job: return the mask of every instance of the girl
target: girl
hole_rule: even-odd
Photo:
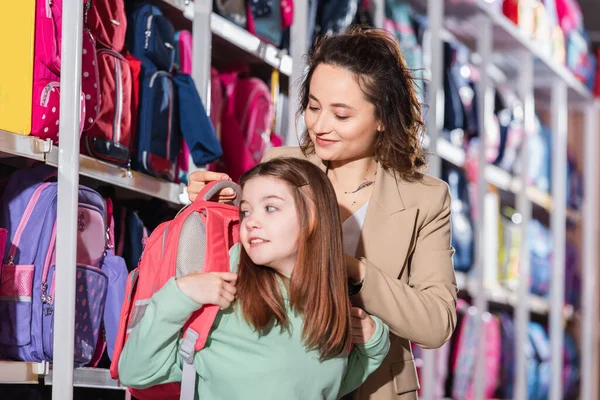
[[[239,273],[195,273],[169,282],[154,295],[142,320],[132,331],[123,351],[119,364],[121,382],[128,387],[140,388],[182,380],[182,361],[178,352],[180,337],[179,333],[190,314],[205,304],[218,304],[222,310],[215,321],[205,348],[195,354],[195,365],[199,376],[198,395],[201,400],[221,399],[337,399],[359,386],[381,363],[389,349],[389,330],[380,320],[350,307],[342,246],[342,230],[333,189],[323,172],[311,163],[296,159],[278,159],[256,166],[241,179],[240,228],[241,254],[233,248],[232,271],[239,265]]]
[[[423,173],[426,157],[422,144],[423,127],[422,110],[414,90],[415,83],[397,44],[386,31],[357,26],[342,34],[330,36],[318,43],[309,58],[307,74],[301,86],[299,115],[303,115],[306,129],[298,147],[274,148],[266,158],[289,156],[307,159],[325,171],[335,190],[343,225],[346,268],[352,283],[352,303],[384,321],[392,333],[390,351],[380,368],[372,374],[351,398],[362,400],[415,400],[419,386],[411,348],[411,341],[429,349],[439,347],[450,338],[455,328],[457,290],[452,261],[453,254],[450,232],[450,197],[446,183]],[[203,171],[190,174],[188,192],[192,200],[207,181],[229,178],[225,175]],[[220,200],[231,201],[231,194],[221,192]]]

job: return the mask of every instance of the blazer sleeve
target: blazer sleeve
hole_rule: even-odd
[[[418,231],[414,251],[408,261],[409,278],[407,283],[388,275],[366,259],[366,272],[361,289],[351,298],[354,304],[379,317],[390,327],[391,332],[397,336],[407,339],[425,348],[436,348],[442,346],[451,336],[456,326],[456,309],[457,289],[452,260],[454,251],[451,245],[450,197],[447,185],[440,185],[436,188],[435,199]]]

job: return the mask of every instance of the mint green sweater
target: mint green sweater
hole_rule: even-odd
[[[355,345],[349,356],[341,356],[321,362],[316,351],[307,351],[301,339],[302,318],[288,307],[289,331],[275,327],[262,337],[242,318],[238,307],[231,307],[218,314],[204,349],[196,353],[194,362],[199,378],[196,398],[204,400],[267,399],[287,399],[335,400],[357,388],[380,366],[389,349],[389,328],[375,316],[376,330],[370,341],[363,345]],[[181,329],[191,313],[200,307],[180,290],[172,278],[161,290],[154,295],[142,319],[132,331],[120,357],[119,372],[121,383],[129,387],[140,388],[181,380],[183,364],[179,351]]]

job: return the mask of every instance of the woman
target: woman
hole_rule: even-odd
[[[326,172],[335,189],[343,225],[346,266],[351,285],[352,303],[384,321],[391,330],[391,348],[383,363],[352,396],[353,399],[385,400],[390,399],[416,399],[419,386],[411,346],[411,341],[425,348],[438,348],[452,336],[456,322],[455,308],[457,291],[452,261],[453,252],[450,234],[450,197],[446,183],[421,172],[427,160],[421,142],[424,125],[421,115],[421,108],[414,91],[414,82],[397,44],[385,31],[357,27],[343,34],[326,38],[316,45],[309,59],[309,69],[302,85],[299,114],[303,113],[307,129],[301,139],[301,148],[275,148],[267,154],[267,159],[283,156],[306,158]],[[191,174],[188,192],[192,200],[207,181],[229,178],[225,175],[200,171]],[[221,192],[220,201],[231,201],[231,193]]]
[[[390,347],[389,330],[380,320],[349,304],[342,244],[341,220],[335,211],[336,195],[323,172],[305,160],[280,158],[257,166],[242,177],[242,196],[240,206],[240,229],[241,255],[238,247],[231,248],[231,268],[240,273],[193,273],[169,282],[154,295],[140,322],[132,330],[119,360],[119,377],[124,386],[142,388],[181,380],[183,363],[178,351],[181,344],[181,330],[191,314],[206,304],[217,304],[222,308],[211,328],[206,346],[194,355],[194,363],[198,377],[196,391],[201,400],[244,399],[335,400],[357,388],[381,364]]]

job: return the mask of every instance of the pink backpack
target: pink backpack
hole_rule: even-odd
[[[485,339],[486,344],[485,365],[486,372],[485,393],[485,398],[493,398],[500,381],[501,353],[501,328],[499,320],[496,316],[488,314],[489,318],[484,321],[484,335],[480,338],[476,337],[477,331],[476,310],[470,306],[465,313],[459,330],[454,357],[452,363],[454,372],[453,391],[452,399],[459,399],[470,400],[474,399],[474,380],[478,346],[476,346],[479,340]]]
[[[294,8],[293,0],[280,0],[281,20],[282,30],[286,29],[291,26],[293,22]]]
[[[62,13],[62,0],[37,0],[36,7],[36,18],[33,89],[32,120],[32,135],[57,142],[59,129],[60,69]],[[89,31],[84,28],[82,43],[82,68],[81,119],[80,134],[83,129],[89,129],[95,122],[100,102],[100,97],[95,47],[95,40]],[[92,0],[84,0],[88,3]]]
[[[241,193],[238,185],[227,181],[214,181],[203,188],[194,202],[180,211],[174,219],[163,223],[156,228],[147,240],[137,268],[131,272],[127,281],[125,300],[122,306],[119,328],[110,370],[111,378],[119,379],[119,362],[121,353],[130,332],[140,322],[153,295],[172,277],[181,277],[195,271],[202,272],[230,272],[229,250],[239,241],[239,211],[237,206],[208,201],[217,192],[224,188],[230,187],[237,191],[239,200]],[[142,389],[130,389],[131,393],[139,400],[159,399],[164,400],[179,400],[182,392],[182,398],[193,400],[196,386],[196,371],[193,363],[195,352],[203,348],[220,307],[215,305],[206,305],[193,313],[183,328],[182,341],[179,352],[184,362],[182,382],[167,383]]]
[[[220,79],[225,89],[225,102],[221,114],[221,121],[220,138],[223,150],[223,165],[216,168],[226,173],[236,182],[242,174],[260,162],[270,145],[270,135],[274,112],[271,100],[271,92],[265,82],[258,78],[246,76],[247,67],[230,69],[221,73]]]

